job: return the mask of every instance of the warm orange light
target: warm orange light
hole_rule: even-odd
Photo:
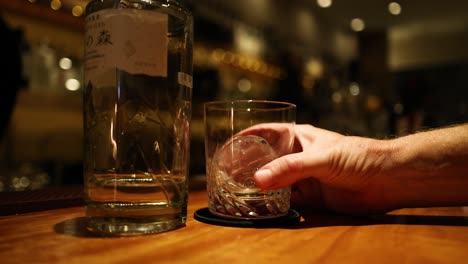
[[[60,0],[52,0],[50,4],[51,9],[55,10],[59,10],[60,9],[62,4]]]
[[[78,6],[74,6],[72,9],[72,15],[76,17],[78,17],[82,15],[83,13],[83,8],[81,6],[77,5]]]

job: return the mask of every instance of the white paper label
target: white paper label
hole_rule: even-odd
[[[183,85],[189,88],[192,88],[193,79],[191,75],[182,72],[178,72],[178,84]]]
[[[167,76],[167,44],[168,18],[167,14],[144,10],[126,9],[108,9],[91,14],[86,18],[85,31],[85,63],[86,79],[89,80],[109,70],[116,68],[120,69],[132,74],[142,74],[165,77]]]

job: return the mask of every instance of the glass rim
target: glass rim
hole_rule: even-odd
[[[260,100],[220,100],[216,101],[212,101],[204,103],[205,110],[226,110],[231,108],[236,105],[240,105],[245,106],[238,109],[238,110],[247,109],[249,104],[251,104],[251,108],[255,108],[257,110],[280,111],[295,109],[296,105],[292,103],[280,101]],[[263,105],[268,107],[259,107]]]

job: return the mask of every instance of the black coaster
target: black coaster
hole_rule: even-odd
[[[218,225],[222,226],[239,227],[252,227],[257,228],[276,227],[280,227],[289,226],[300,222],[300,215],[297,211],[290,209],[287,215],[281,217],[268,219],[239,219],[225,218],[215,215],[210,212],[208,208],[202,208],[197,210],[194,214],[194,218],[199,221],[204,223]]]

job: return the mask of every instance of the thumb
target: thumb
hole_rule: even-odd
[[[295,153],[283,156],[272,161],[264,166],[254,174],[254,180],[256,184],[259,188],[266,189],[273,189],[285,187],[291,185],[296,182],[306,177],[305,172],[305,168],[306,166],[304,156],[304,152]]]

